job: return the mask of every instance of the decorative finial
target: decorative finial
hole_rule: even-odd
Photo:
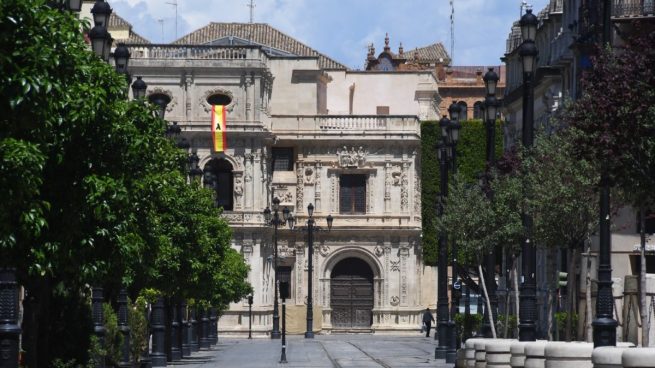
[[[389,43],[389,37],[388,33],[386,33],[385,38],[385,45],[384,49],[385,51],[389,51],[390,50]]]
[[[418,62],[419,58],[419,55],[418,48],[415,48],[413,56],[414,57],[414,61],[417,62]]]
[[[402,56],[404,53],[404,49],[402,43],[403,42],[400,42],[399,49],[398,48],[399,54],[400,55]]]

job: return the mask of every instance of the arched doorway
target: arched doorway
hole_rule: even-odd
[[[330,299],[332,312],[331,317],[333,327],[338,328],[350,329],[355,328],[370,328],[372,321],[372,311],[374,303],[373,284],[373,272],[368,264],[364,261],[358,258],[346,258],[336,264],[331,273]]]
[[[215,190],[215,202],[218,207],[222,207],[224,210],[229,211],[233,210],[233,181],[232,166],[226,159],[218,159],[214,158],[205,165],[203,177],[204,181],[204,187]]]

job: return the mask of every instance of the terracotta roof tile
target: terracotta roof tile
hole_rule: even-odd
[[[326,69],[347,69],[346,66],[313,49],[297,40],[264,23],[217,23],[213,22],[208,25],[190,33],[173,42],[173,44],[205,44],[221,38],[232,36],[244,39],[250,39],[255,43],[286,51],[299,56],[317,56],[319,67]]]
[[[132,25],[114,12],[113,11],[109,18],[108,24],[108,28],[115,28],[113,29],[120,28],[126,28],[131,29]]]

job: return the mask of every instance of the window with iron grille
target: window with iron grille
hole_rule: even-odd
[[[366,212],[366,175],[359,175],[349,174],[349,175],[340,175],[340,213],[345,214],[362,214]]]
[[[293,171],[294,160],[293,159],[293,148],[285,147],[276,147],[272,149],[272,171]]]

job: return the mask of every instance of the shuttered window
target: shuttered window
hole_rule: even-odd
[[[281,147],[272,148],[272,171],[293,171],[293,167],[294,163],[293,158],[293,148]]]
[[[362,214],[366,212],[366,175],[341,175],[340,180],[340,213],[345,214]]]

